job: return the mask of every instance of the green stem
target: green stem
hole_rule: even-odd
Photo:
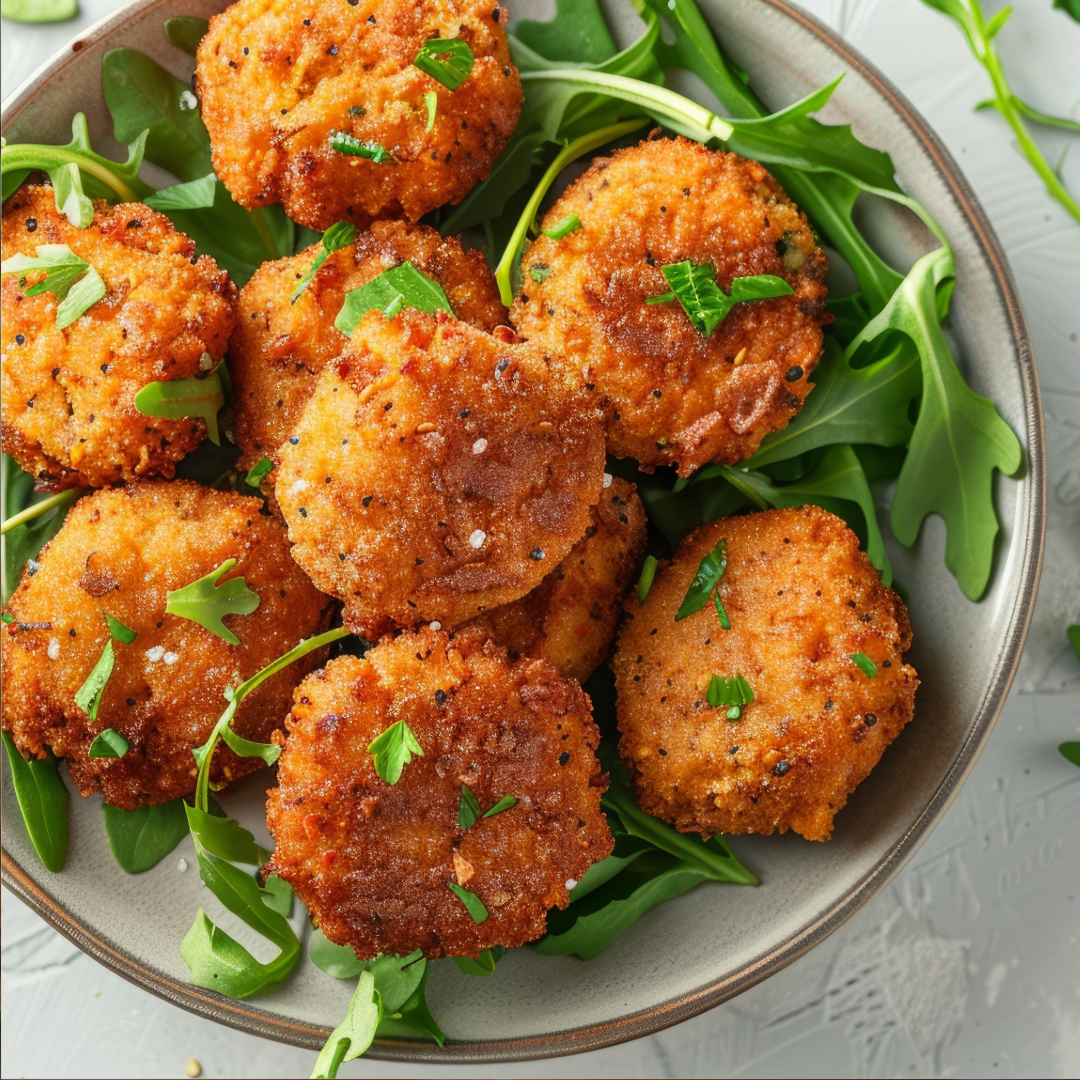
[[[77,499],[86,489],[82,488],[72,488],[50,496],[28,507],[4,521],[0,527],[0,535],[5,535],[11,530],[39,516],[56,507],[65,505]]]
[[[74,163],[83,171],[93,176],[111,188],[123,202],[137,202],[138,197],[134,190],[107,168],[77,152],[58,147],[48,147],[37,145],[25,144],[3,148],[1,169],[3,173],[19,170],[47,168],[47,158],[52,158],[57,165]]]
[[[261,208],[257,208],[251,212],[251,217],[257,232],[272,259],[278,259],[281,254],[267,224]]]
[[[513,298],[511,274],[530,225],[537,213],[542,199],[564,167],[578,158],[604,144],[643,127],[648,121],[644,119],[634,119],[599,129],[568,144],[556,157],[544,174],[523,211],[516,225],[496,270],[496,277],[503,303],[509,306]]]

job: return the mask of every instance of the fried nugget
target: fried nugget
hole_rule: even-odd
[[[204,373],[223,356],[236,318],[236,289],[210,256],[195,257],[195,245],[160,213],[136,202],[112,207],[96,200],[93,224],[81,230],[57,211],[51,187],[26,185],[5,203],[2,220],[3,259],[19,254],[34,257],[40,245],[65,245],[99,273],[108,291],[77,320],[61,330],[56,327],[57,298],[51,291],[27,297],[27,289],[46,277],[44,269],[4,275],[2,285],[2,447],[46,489],[84,485],[99,486],[140,477],[173,476],[176,463],[203,440],[206,430],[203,419],[166,420],[144,415],[134,408],[135,395],[150,382],[191,378]]]
[[[599,503],[592,508],[592,520],[583,536],[560,564],[533,590],[520,599],[477,617],[465,625],[482,627],[514,657],[521,656],[547,660],[556,666],[564,677],[584,682],[607,657],[617,628],[627,590],[638,574],[647,546],[646,518],[643,506],[633,483],[607,475]]]
[[[709,462],[736,463],[752,454],[766,434],[785,426],[800,409],[822,349],[827,261],[803,216],[763,166],[682,138],[646,141],[597,160],[556,202],[542,222],[547,229],[574,213],[582,226],[557,241],[541,235],[530,247],[523,263],[523,287],[512,308],[511,321],[521,335],[541,344],[550,353],[574,360],[606,405],[609,453],[636,459],[644,471],[673,464],[684,477]],[[717,283],[730,294],[732,278],[765,274],[783,277],[794,291],[790,296],[737,304],[708,338],[699,333],[678,301],[646,303],[671,290],[660,268],[685,261],[714,266]]]
[[[614,656],[621,757],[633,779],[641,808],[686,832],[769,834],[790,829],[813,841],[830,838],[834,816],[913,715],[917,673],[902,659],[912,640],[906,609],[897,594],[886,587],[842,519],[810,505],[718,520],[698,529],[681,543],[673,561],[659,572],[642,608],[631,598],[632,620],[625,625]],[[731,629],[723,629],[712,598],[697,613],[675,620],[701,561],[721,539],[726,542],[727,564],[718,589]],[[709,707],[707,694],[714,675],[747,680],[755,698],[730,720],[725,707]],[[869,678],[851,657],[861,653],[876,665],[876,674]]]
[[[322,590],[343,599],[345,624],[368,639],[390,628],[436,620],[449,629],[485,610],[516,600],[535,587],[583,535],[601,491],[604,466],[603,428],[576,371],[550,363],[535,347],[505,343],[460,321],[407,309],[389,321],[378,311],[369,312],[341,356],[324,370],[296,428],[282,448],[274,492],[294,543],[293,556]]]
[[[507,661],[505,652],[474,628],[453,636],[426,628],[384,640],[362,658],[340,656],[298,686],[279,759],[279,786],[268,794],[267,824],[276,846],[267,870],[289,882],[329,940],[352,947],[361,960],[422,949],[427,957],[476,956],[491,946],[517,947],[544,934],[548,909],[568,905],[569,891],[591,865],[609,855],[614,845],[599,803],[608,780],[594,754],[600,740],[585,693],[543,660]],[[380,778],[367,748],[388,726],[405,722],[421,748],[392,785]],[[485,813],[508,797],[517,801],[509,809],[462,823],[460,816],[466,786]],[[450,887],[453,883],[478,897],[488,915],[478,922]]]
[[[107,803],[127,809],[170,801],[193,792],[196,770],[192,749],[204,743],[225,706],[224,693],[326,625],[329,600],[315,589],[291,559],[284,530],[276,520],[260,514],[261,501],[179,481],[143,481],[125,488],[99,491],[74,503],[63,526],[25,575],[7,607],[15,619],[2,630],[3,725],[24,755],[42,757],[47,747],[66,760],[69,773],[84,796],[100,789]],[[228,615],[225,625],[241,642],[234,646],[194,621],[166,613],[168,594],[218,569],[229,558],[237,561],[224,580],[242,577],[260,601],[254,614]],[[313,653],[271,677],[240,703],[232,727],[245,738],[265,742],[288,714],[292,689],[323,657]],[[138,635],[131,644],[113,641],[114,663],[94,721],[73,700],[110,641],[107,613]],[[212,780],[224,783],[262,766],[261,758],[238,757],[221,743],[212,764]],[[87,756],[94,737],[111,727],[129,742],[127,753],[117,759]]]
[[[196,88],[211,141],[215,171],[238,203],[249,208],[281,201],[290,218],[319,231],[344,218],[364,227],[373,219],[403,216],[414,221],[443,204],[459,202],[485,176],[515,130],[523,98],[519,75],[510,60],[505,30],[507,11],[495,3],[464,0],[361,0],[330,4],[320,0],[241,0],[213,18],[197,52]],[[421,46],[433,37],[467,42],[475,60],[467,77],[454,91],[413,65]],[[343,138],[356,149],[352,154],[333,147]],[[435,95],[434,115],[429,114],[429,95]]]
[[[243,453],[238,466],[248,470],[265,456],[277,462],[277,449],[295,426],[323,367],[346,347],[349,339],[333,326],[348,293],[406,260],[441,286],[458,318],[489,332],[506,321],[507,313],[481,251],[464,251],[456,238],[444,238],[428,226],[379,221],[357,236],[356,242],[330,254],[295,303],[289,301],[298,281],[309,269],[321,248],[317,245],[295,256],[264,263],[240,293],[240,316],[229,349],[229,368],[233,381],[234,433]]]

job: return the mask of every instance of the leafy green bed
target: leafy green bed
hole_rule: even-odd
[[[899,188],[889,155],[861,144],[847,126],[824,126],[812,116],[828,102],[840,79],[771,115],[714,38],[693,0],[634,0],[644,29],[636,42],[619,52],[595,0],[560,0],[553,23],[519,22],[510,42],[527,94],[519,128],[487,179],[457,206],[432,216],[444,234],[477,230],[507,300],[543,198],[567,163],[613,142],[633,140],[648,122],[766,163],[808,217],[834,261],[846,263],[858,284],[853,293],[829,301],[834,319],[806,406],[788,427],[767,437],[752,458],[737,468],[710,465],[688,479],[637,473],[631,461],[609,466],[638,482],[658,544],[672,547],[696,526],[746,507],[790,507],[812,502],[840,515],[856,530],[887,584],[893,581],[870,485],[895,481],[888,524],[899,543],[912,546],[928,513],[941,514],[948,527],[945,562],[967,597],[977,601],[990,580],[998,524],[991,495],[993,472],[1017,473],[1022,459],[1019,441],[991,403],[965,385],[942,330],[955,279],[949,242],[927,212]],[[190,88],[145,54],[118,48],[103,58],[102,83],[117,139],[130,148],[126,163],[95,154],[81,113],[67,146],[17,145],[3,148],[3,199],[35,169],[49,172],[60,207],[76,225],[89,222],[91,198],[143,200],[161,210],[242,286],[263,261],[295,253],[319,239],[273,207],[247,213],[212,175],[209,141]],[[341,628],[304,643],[231,692],[210,740],[195,752],[199,770],[195,799],[129,812],[105,807],[105,824],[117,863],[132,874],[153,866],[191,832],[203,880],[230,912],[279,948],[276,959],[263,964],[200,911],[180,948],[195,983],[244,998],[286,977],[301,954],[287,885],[256,876],[267,855],[238,824],[223,815],[210,795],[209,760],[219,737],[239,753],[275,761],[278,747],[244,741],[229,726],[238,701],[271,673],[316,647],[348,636]],[[550,913],[548,935],[533,947],[541,954],[595,957],[646,911],[704,881],[756,884],[724,841],[682,835],[638,809],[613,748],[614,710],[610,678],[600,673],[588,685],[605,738],[600,754],[613,782],[603,801],[616,849],[575,886],[568,909]],[[376,1036],[444,1039],[423,998],[429,963],[418,954],[363,963],[314,932],[308,954],[329,975],[358,982],[347,1016],[329,1040],[313,1075],[334,1076],[340,1063],[361,1054]],[[153,384],[137,406],[153,415],[204,416],[213,440],[187,459],[180,472],[199,480],[242,483],[232,471],[236,449],[217,445],[217,413],[227,399],[228,375],[223,364],[204,379]],[[38,499],[29,478],[4,456],[3,600],[56,529],[76,491]],[[3,736],[29,835],[48,869],[61,870],[67,847],[67,793],[54,760],[26,762]],[[903,275],[887,263],[859,230],[852,211],[861,194],[901,204],[919,216],[940,242]],[[338,323],[346,333],[369,308],[450,307],[436,286],[406,264],[350,295]],[[670,268],[671,301],[692,287],[704,334],[722,318],[731,302],[707,274],[688,266]],[[82,304],[93,294],[92,268],[40,251],[54,288]],[[675,67],[697,75],[729,115],[724,118],[664,87],[666,71]],[[472,55],[429,49],[416,63],[448,86],[467,76]],[[192,54],[206,27],[200,19],[174,18],[164,25],[172,44]],[[169,171],[179,183],[157,193],[139,177],[144,160]],[[477,960],[456,961],[466,975],[489,976],[502,951],[490,949]],[[353,238],[347,225],[336,225],[324,235],[317,262]],[[715,703],[737,711],[752,690],[718,685]],[[723,551],[703,573],[699,608],[722,572]],[[646,593],[657,562],[649,557],[638,593]],[[246,477],[252,492],[270,465],[266,461]],[[381,148],[341,146],[341,153],[386,154]],[[577,225],[568,218],[549,233],[563,236]],[[762,278],[756,296],[778,287]],[[102,746],[102,753],[123,753],[119,743]]]

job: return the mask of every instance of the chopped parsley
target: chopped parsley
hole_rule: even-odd
[[[714,267],[710,264],[694,265],[688,260],[660,268],[672,290],[667,293],[646,299],[647,304],[658,304],[678,300],[692,323],[705,337],[709,337],[737,303],[789,295],[794,291],[782,278],[772,275],[758,275],[733,278],[730,295],[724,293],[716,281]]]
[[[419,743],[412,731],[404,720],[399,720],[389,726],[369,744],[367,751],[374,759],[374,765],[377,773],[383,781],[391,785],[396,784],[400,778],[405,766],[411,763],[413,755],[420,757],[424,755]]]
[[[517,804],[519,800],[515,797],[511,796],[506,796],[482,815],[486,818],[491,817],[511,808]]]
[[[348,222],[338,222],[331,226],[323,233],[320,250],[308,270],[297,284],[290,298],[290,303],[294,304],[307,287],[316,273],[325,262],[330,254],[350,244],[356,239],[356,227]]]
[[[395,161],[392,155],[381,145],[372,141],[363,141],[350,134],[333,129],[328,136],[328,141],[332,148],[343,154],[369,159],[376,164]]]
[[[245,481],[248,486],[255,488],[259,487],[268,474],[273,470],[275,464],[269,459],[263,456],[252,468],[246,475]]]
[[[459,824],[462,830],[468,830],[482,815],[482,811],[479,803],[471,788],[463,784],[461,788],[458,816]]]
[[[568,214],[553,226],[542,231],[544,236],[548,238],[556,241],[561,239],[572,233],[581,227],[581,222],[577,215],[573,214]]]
[[[850,655],[850,658],[868,678],[873,678],[877,672],[877,666],[865,653],[858,652]]]
[[[675,621],[679,621],[699,611],[712,594],[721,626],[725,630],[730,628],[730,623],[719,594],[719,582],[727,566],[726,541],[722,538],[710,552],[703,557],[693,580],[675,617]]]
[[[234,633],[223,624],[223,618],[228,615],[244,615],[253,613],[259,607],[260,597],[249,589],[243,576],[233,578],[218,586],[218,581],[236,565],[236,559],[228,559],[215,570],[186,586],[170,592],[167,597],[166,613],[178,616],[197,623],[232,645],[239,645],[240,641]]]
[[[113,644],[114,639],[128,645],[135,640],[137,634],[111,616],[105,615],[110,634],[102,653],[82,685],[74,696],[74,703],[86,713],[90,720],[96,720],[103,691],[113,670],[115,659]],[[123,756],[118,755],[95,755],[97,756]]]
[[[460,39],[444,39],[436,37],[428,40],[421,46],[413,62],[415,66],[452,91],[458,89],[467,79],[474,65],[474,56],[467,42]]]
[[[454,882],[448,882],[448,887],[463,903],[474,922],[478,924],[484,922],[488,916],[488,912],[485,906],[478,896]]]
[[[364,316],[371,310],[381,310],[386,318],[392,318],[407,306],[432,314],[441,309],[452,315],[453,311],[444,291],[439,284],[419,271],[411,262],[407,261],[385,271],[367,283],[349,292],[335,322],[335,327],[346,336],[351,336],[356,330]]]

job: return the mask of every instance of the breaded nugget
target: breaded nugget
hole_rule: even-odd
[[[608,476],[598,504],[592,508],[592,520],[583,537],[541,584],[520,599],[477,617],[465,625],[482,627],[514,657],[521,656],[546,660],[555,665],[563,676],[584,683],[608,655],[622,612],[622,603],[632,582],[636,580],[646,549],[647,540],[645,510],[633,483]]]
[[[238,203],[249,208],[280,201],[291,218],[319,231],[344,218],[364,227],[373,219],[402,216],[414,221],[441,205],[460,201],[486,174],[514,131],[523,98],[518,72],[511,62],[505,31],[507,11],[492,0],[363,0],[329,3],[324,0],[240,0],[212,19],[198,50],[196,87],[211,140],[215,171]],[[423,44],[437,37],[467,42],[475,59],[466,80],[453,91],[412,64]],[[353,156],[331,146],[330,139],[343,134],[370,149],[380,148],[390,157]],[[433,120],[425,97],[431,93],[437,98]]]
[[[389,321],[378,311],[369,312],[340,358],[325,368],[293,434],[283,446],[274,490],[294,544],[293,556],[321,589],[344,600],[346,625],[367,638],[391,628],[436,620],[448,629],[481,612],[517,599],[539,584],[584,533],[601,490],[604,466],[603,427],[576,370],[552,364],[535,347],[505,344],[464,322],[407,309]]]
[[[329,604],[292,562],[284,530],[274,518],[260,515],[261,501],[180,481],[143,481],[124,488],[99,491],[75,503],[61,529],[24,576],[8,607],[15,620],[2,629],[3,725],[25,756],[43,756],[46,746],[67,760],[68,771],[84,796],[101,789],[107,803],[127,809],[165,802],[193,792],[196,769],[191,749],[204,743],[225,706],[224,689],[242,682],[326,624]],[[225,625],[241,642],[235,647],[197,623],[165,612],[168,594],[218,569],[229,558],[237,561],[223,581],[242,576],[261,602],[253,614],[228,616]],[[323,658],[314,653],[271,677],[239,704],[233,728],[246,739],[266,741],[288,713],[292,688]],[[114,664],[94,722],[73,700],[110,640],[106,612],[138,635],[131,644],[113,641]],[[222,743],[215,753],[211,778],[225,782],[262,766],[259,757],[239,758]],[[128,739],[129,749],[121,759],[90,758],[87,753],[96,735],[110,727]]]
[[[298,686],[279,759],[279,784],[267,797],[267,824],[276,846],[268,869],[290,883],[325,936],[365,959],[423,949],[426,956],[476,956],[487,947],[517,947],[544,934],[548,909],[567,907],[569,889],[614,847],[599,801],[608,783],[594,754],[600,740],[585,693],[543,660],[507,661],[505,652],[473,628],[452,637],[426,628],[385,639],[362,658],[340,656]],[[385,729],[404,720],[421,748],[392,786],[379,777],[367,748]],[[517,804],[463,828],[459,816],[463,785],[468,787],[485,813],[510,796]],[[466,888],[482,902],[488,916],[478,923],[449,884]]]
[[[524,283],[511,311],[511,322],[524,337],[537,341],[550,353],[574,360],[605,403],[610,453],[636,459],[645,471],[674,464],[683,476],[710,462],[734,463],[751,455],[768,432],[784,427],[800,409],[822,348],[827,257],[816,245],[806,220],[763,166],[682,138],[647,141],[598,160],[564,193],[544,218],[544,229],[575,213],[582,226],[558,241],[540,235],[529,249],[523,264]],[[670,291],[661,267],[685,261],[714,266],[717,283],[730,294],[732,278],[765,274],[783,277],[795,292],[791,296],[737,304],[707,339],[696,329],[678,301],[655,304],[645,302]]]
[[[687,832],[769,834],[790,828],[810,840],[826,840],[831,835],[834,816],[913,715],[917,673],[902,659],[912,640],[906,609],[897,594],[886,587],[842,519],[810,505],[718,520],[698,529],[681,543],[673,562],[659,572],[642,608],[633,597],[626,605],[633,615],[620,636],[613,662],[616,677],[621,758],[632,776],[641,808]],[[696,614],[674,621],[702,559],[722,539],[726,540],[727,566],[718,588],[732,628],[724,631],[711,598]],[[725,707],[709,707],[706,696],[713,676],[744,676],[756,698],[730,721]],[[876,665],[876,675],[868,678],[851,657],[861,652]]]
[[[50,291],[28,298],[17,273],[2,278],[2,446],[44,488],[57,489],[79,485],[104,486],[120,479],[174,475],[176,463],[205,438],[203,419],[166,420],[142,415],[134,406],[135,395],[148,383],[200,376],[223,356],[236,319],[237,289],[209,256],[194,257],[195,245],[162,214],[138,203],[111,206],[96,200],[93,223],[84,230],[74,227],[57,211],[52,187],[26,185],[4,204],[2,222],[3,260],[18,254],[35,257],[38,245],[65,245],[100,273],[108,293],[63,330],[56,327],[57,297]],[[43,269],[25,273],[26,288],[47,276]]]
[[[234,437],[244,452],[238,466],[248,470],[265,456],[277,461],[277,449],[295,426],[323,367],[346,347],[349,339],[333,327],[347,293],[406,260],[441,286],[458,318],[487,331],[506,322],[507,312],[501,302],[497,286],[481,252],[475,249],[465,252],[456,238],[445,238],[427,226],[386,221],[374,223],[369,231],[361,232],[354,243],[331,254],[294,304],[290,295],[321,249],[318,244],[295,256],[265,263],[240,292],[240,316],[229,348],[229,369],[233,379]]]

